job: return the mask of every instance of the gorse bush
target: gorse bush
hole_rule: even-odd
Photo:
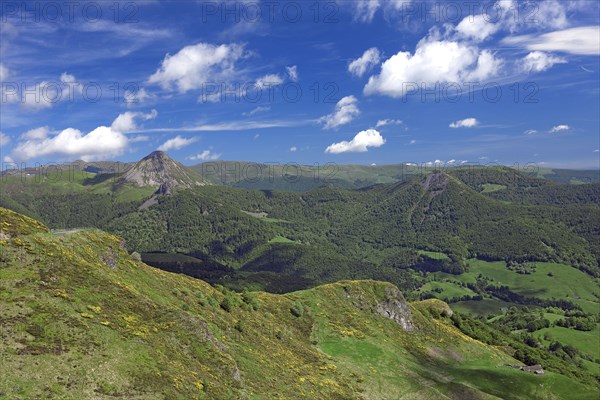
[[[245,304],[249,305],[251,309],[255,311],[259,310],[261,306],[259,301],[256,295],[252,293],[247,291],[243,291],[242,296],[242,300]]]
[[[208,304],[208,300],[206,296],[201,292],[197,292],[196,295],[197,300],[198,304],[202,306],[206,306]]]
[[[302,303],[298,301],[294,302],[290,310],[293,316],[300,318],[301,317],[304,315],[304,307]]]
[[[238,320],[235,325],[234,327],[238,332],[243,333],[245,332],[245,329],[246,325],[244,321],[245,320]]]
[[[239,295],[234,292],[224,289],[224,293],[225,295],[223,299],[220,304],[221,308],[222,308],[226,311],[231,312],[236,308],[240,306],[242,302],[241,301],[239,297]]]

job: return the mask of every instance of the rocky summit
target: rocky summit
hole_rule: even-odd
[[[120,183],[132,183],[138,186],[145,187],[149,186],[154,187],[160,190],[162,194],[169,193],[175,189],[187,189],[205,185],[206,181],[198,174],[171,158],[164,151],[155,151],[136,163],[127,170],[120,179]]]

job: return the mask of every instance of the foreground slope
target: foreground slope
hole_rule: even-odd
[[[0,208],[0,323],[1,367],[0,390],[15,397],[33,399],[59,398],[100,399],[120,397],[136,399],[233,399],[283,398],[372,399],[425,398],[429,399],[546,398],[567,398],[574,392],[581,398],[593,398],[594,388],[551,372],[540,378],[502,365],[517,362],[506,354],[463,335],[444,320],[431,317],[451,312],[444,303],[433,301],[408,304],[394,285],[370,281],[347,281],[282,296],[256,292],[240,295],[182,275],[170,274],[147,266],[128,254],[123,240],[97,230],[59,235],[50,233],[44,225],[18,214]]]

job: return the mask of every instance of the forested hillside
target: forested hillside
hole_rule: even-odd
[[[600,210],[598,204],[600,189],[598,185],[563,185],[524,175],[508,168],[456,168],[450,174],[435,171],[425,175],[408,175],[403,182],[376,185],[357,190],[342,189],[330,185],[318,187],[304,193],[244,190],[211,185],[196,188],[180,187],[166,195],[152,193],[159,181],[151,188],[123,184],[123,177],[111,176],[104,180],[84,175],[78,180],[59,179],[31,180],[22,185],[13,177],[2,183],[3,194],[0,198],[2,205],[41,219],[53,228],[100,227],[121,235],[139,252],[194,253],[201,258],[209,258],[221,264],[254,272],[274,270],[285,271],[319,282],[364,275],[364,270],[399,284],[408,279],[402,269],[459,273],[466,271],[466,260],[473,258],[491,261],[540,262],[563,262],[597,277],[600,256],[599,233]],[[324,263],[322,268],[304,260],[311,259],[307,254],[320,254],[323,260],[346,260],[341,262]],[[159,154],[161,173],[181,176],[180,164],[167,171],[162,165],[172,165]],[[444,253],[446,258],[438,259],[422,256],[424,251]],[[304,256],[281,256],[287,247]]]

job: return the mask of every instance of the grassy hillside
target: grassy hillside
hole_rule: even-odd
[[[435,272],[436,278],[455,290],[458,295],[471,294],[469,287],[464,287],[459,284],[476,284],[478,280],[487,279],[492,284],[500,286],[507,286],[518,295],[534,298],[547,299],[562,299],[573,303],[581,307],[585,312],[596,313],[600,310],[600,287],[598,279],[592,279],[583,272],[575,270],[565,264],[547,263],[536,263],[536,270],[530,274],[520,274],[507,269],[505,262],[489,262],[481,260],[472,259],[468,261],[469,271],[460,275],[453,275],[441,272]],[[451,296],[441,298],[449,301]],[[496,312],[504,305],[499,305]],[[476,307],[476,303],[471,303]]]
[[[347,281],[281,296],[258,292],[237,294],[220,287],[214,288],[201,281],[151,268],[129,256],[124,241],[96,229],[60,235],[49,233],[45,225],[0,208],[0,227],[2,231],[0,279],[1,363],[0,391],[11,396],[34,399],[63,398],[96,399],[122,397],[135,399],[326,398],[334,399],[463,398],[567,398],[567,393],[578,393],[579,398],[594,398],[595,385],[549,372],[543,378],[502,366],[517,362],[505,353],[469,338],[456,329],[439,313],[448,306],[430,301],[408,304],[393,285],[371,281]],[[506,392],[507,381],[511,382],[511,392]]]
[[[52,228],[97,227],[102,225],[124,213],[136,210],[142,200],[152,194],[156,190],[148,187],[140,187],[129,184],[117,186],[119,175],[107,174],[101,175],[91,172],[75,170],[50,171],[40,174],[19,175],[11,175],[3,176],[0,180],[0,206],[8,208],[42,220]]]

